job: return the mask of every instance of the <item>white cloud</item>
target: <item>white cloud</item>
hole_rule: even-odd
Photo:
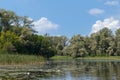
[[[33,21],[33,19],[29,17],[27,18],[29,21]]]
[[[44,17],[43,17],[37,21],[34,21],[33,24],[34,25],[33,29],[35,29],[37,31],[39,32],[37,33],[44,34],[51,30],[55,30],[58,29],[59,25],[56,24]]]
[[[101,9],[95,8],[89,10],[89,14],[94,15],[103,14],[105,11]]]
[[[106,27],[107,28],[112,30],[113,31],[118,30],[116,29],[120,28],[120,21],[119,20],[112,17],[108,18],[107,18],[102,21],[101,20],[97,20],[95,24],[93,24],[91,33],[95,33],[102,29]]]
[[[105,2],[105,6],[106,5],[114,6],[119,5],[119,2],[115,0],[111,0],[113,1],[109,1]]]

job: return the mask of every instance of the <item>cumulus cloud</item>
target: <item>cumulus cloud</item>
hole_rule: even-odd
[[[59,25],[56,24],[44,17],[43,17],[37,21],[34,21],[33,24],[34,25],[33,29],[35,29],[38,33],[43,34],[44,34],[51,30],[55,30],[58,29]]]
[[[29,21],[33,21],[33,19],[29,17],[27,18]]]
[[[116,29],[120,28],[120,21],[119,20],[112,17],[108,18],[107,18],[102,21],[101,20],[97,20],[95,24],[93,24],[91,33],[95,33],[102,29],[106,27],[107,28],[112,30],[113,31],[118,30]]]
[[[94,15],[103,14],[105,11],[101,9],[95,8],[89,10],[89,14]]]
[[[119,5],[119,1],[115,0],[111,0],[113,1],[109,1],[105,2],[105,6],[106,5],[114,6]]]

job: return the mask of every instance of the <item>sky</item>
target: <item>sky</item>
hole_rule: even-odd
[[[28,16],[29,18],[34,20],[33,24],[34,24],[33,30],[34,28],[37,32],[38,30],[38,34],[43,34],[47,33],[50,35],[59,36],[64,35],[70,37],[77,34],[81,34],[83,36],[89,35],[97,32],[105,27],[106,27],[114,31],[119,28],[120,28],[120,0],[0,0],[0,8],[13,11],[18,15],[21,16]]]

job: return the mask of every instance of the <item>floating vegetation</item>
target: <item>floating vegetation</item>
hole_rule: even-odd
[[[40,70],[38,71],[14,71],[4,72],[6,73],[3,72],[0,77],[1,80],[33,80],[37,78],[48,77],[54,74],[55,75],[61,75],[62,71],[60,70]]]

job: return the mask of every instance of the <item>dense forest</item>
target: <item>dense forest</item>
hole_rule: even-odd
[[[69,39],[65,36],[50,36],[47,34],[44,35],[36,34],[37,32],[34,30],[33,29],[34,25],[32,23],[33,21],[28,18],[30,17],[24,16],[19,16],[15,13],[14,12],[2,9],[0,9],[0,52],[2,56],[2,53],[15,54],[19,54],[38,55],[42,56],[46,58],[49,58],[56,55],[65,56],[71,56],[74,58],[78,57],[93,56],[119,56],[120,54],[120,29],[116,30],[114,34],[110,29],[106,28],[104,28],[98,32],[96,33],[94,33],[88,36],[82,36],[79,34],[72,36],[71,39]]]

